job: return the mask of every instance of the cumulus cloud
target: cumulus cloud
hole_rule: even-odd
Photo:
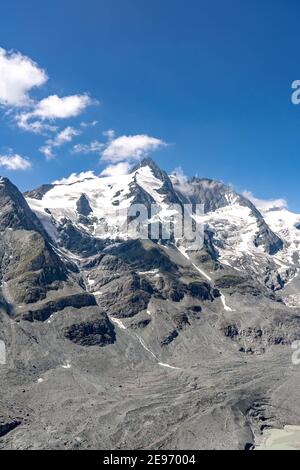
[[[43,69],[39,68],[37,64],[29,58],[23,55],[19,52],[9,52],[2,48],[0,48],[0,104],[7,106],[25,106],[29,105],[31,101],[28,93],[29,93],[32,88],[42,86],[48,79],[47,74]]]
[[[126,160],[138,160],[148,155],[152,151],[156,150],[161,147],[167,144],[161,140],[157,138],[151,137],[147,135],[130,135],[128,136],[124,135],[108,141],[105,149],[102,153],[102,160],[114,163],[117,163]]]
[[[19,127],[25,130],[39,133],[45,130],[57,130],[50,125],[44,122],[47,121],[53,121],[60,119],[74,118],[81,114],[87,107],[96,102],[90,98],[89,94],[84,94],[80,94],[61,97],[54,95],[49,96],[36,103],[31,111],[19,113],[16,117],[16,120]]]
[[[77,117],[85,111],[88,106],[99,103],[90,97],[88,93],[60,96],[54,94],[38,100],[32,96],[31,91],[35,88],[39,87],[46,83],[48,79],[46,72],[33,60],[17,51],[8,51],[0,47],[0,104],[5,110],[5,116],[13,120],[19,128],[37,134],[45,135],[47,139],[39,150],[49,159],[54,157],[54,149],[72,141],[74,137],[80,134],[84,128],[93,127],[97,124],[97,120],[80,123],[80,131],[69,126],[62,129],[57,126],[57,121]],[[31,163],[19,155],[11,154],[1,156],[1,165],[11,169],[27,169]],[[97,148],[100,154],[100,146],[93,145],[89,147],[92,152]]]
[[[127,174],[129,172],[132,162],[148,155],[150,152],[167,145],[164,141],[147,135],[135,135],[115,137],[115,132],[111,128],[103,132],[103,134],[108,140],[104,143],[95,140],[87,144],[78,144],[73,147],[73,153],[80,153],[87,154],[94,153],[101,156],[100,160],[110,163],[102,172],[100,176],[117,176]]]
[[[17,154],[13,154],[9,155],[0,155],[0,166],[1,166],[9,170],[15,171],[16,170],[25,170],[30,168],[31,167],[31,163],[30,162],[26,157],[22,157],[21,155]]]
[[[76,174],[78,173],[73,173],[67,178],[63,178],[59,180],[54,181],[53,184],[60,185],[68,184],[72,184],[78,181],[82,181],[84,180],[91,179],[95,178],[95,175],[93,171],[87,171]]]
[[[280,199],[266,200],[260,199],[255,197],[252,192],[248,191],[244,191],[242,194],[252,202],[260,211],[264,212],[276,209],[282,209],[287,208],[287,202],[285,199],[279,198]]]
[[[47,140],[45,145],[40,148],[40,152],[44,154],[45,155],[47,159],[54,157],[53,147],[54,148],[56,148],[61,146],[72,141],[74,137],[80,135],[81,132],[73,127],[69,126],[67,126],[67,127],[58,133],[53,139],[49,139]]]
[[[110,165],[105,168],[101,173],[101,176],[120,176],[126,174],[128,174],[131,166],[128,162],[121,162],[114,165]]]
[[[47,119],[51,120],[58,119],[63,119],[72,117],[76,117],[84,111],[86,107],[92,104],[92,100],[89,95],[85,94],[80,95],[75,95],[60,97],[56,95],[52,95],[45,98],[38,102],[34,110],[30,115],[43,119]]]
[[[78,153],[88,154],[93,153],[100,154],[103,149],[106,145],[96,140],[93,141],[87,144],[78,144],[74,145],[73,150],[72,148],[73,153],[80,154]]]
[[[40,100],[33,99],[30,93],[33,88],[42,86],[48,79],[46,72],[37,65],[34,61],[18,52],[9,52],[0,47],[0,105],[7,108],[7,115],[12,117],[19,128],[33,133],[46,135],[47,139],[40,150],[47,158],[52,158],[54,154],[54,149],[72,141],[80,132],[69,125],[60,131],[56,121],[78,117],[89,105],[99,104],[86,93],[66,96],[60,96],[53,94]],[[137,135],[124,135],[117,137],[113,129],[109,129],[103,132],[107,141],[103,143],[95,140],[87,144],[78,144],[73,147],[73,153],[95,153],[101,156],[102,161],[108,162],[109,166],[104,170],[104,174],[122,174],[129,170],[129,163],[133,162],[166,145],[162,140],[145,134]],[[97,120],[92,121],[81,121],[80,126],[81,131],[85,128],[96,126]],[[8,155],[10,162],[16,156]],[[24,165],[28,167],[29,161],[25,159]]]

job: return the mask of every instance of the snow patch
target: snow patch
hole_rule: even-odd
[[[156,360],[158,365],[172,369],[180,370],[180,368],[173,366],[170,365],[166,363],[160,362],[158,358],[150,348],[146,345],[144,341],[139,335],[135,334],[143,348],[149,353],[150,353],[152,357]]]
[[[125,325],[123,324],[121,320],[116,318],[110,317],[110,320],[114,323],[121,329],[125,330],[127,329]]]
[[[99,296],[103,295],[103,292],[99,290],[99,291],[92,292],[93,295],[95,296]]]
[[[224,294],[221,294],[221,301],[223,305],[225,311],[229,311],[232,312],[234,311],[231,307],[227,306],[226,302],[226,298],[225,298]]]
[[[207,279],[207,280],[212,281],[212,278],[208,275],[194,263],[193,263],[188,255],[185,250],[184,247],[180,246],[181,247],[176,247],[179,252],[186,258],[190,261],[192,265],[201,275]]]
[[[61,365],[62,368],[66,369],[70,369],[71,367],[71,365],[69,361],[67,361],[66,364]]]
[[[158,358],[157,357],[150,348],[147,347],[144,341],[140,336],[136,334],[136,336],[138,339],[143,348],[148,352],[158,361]]]
[[[154,270],[144,271],[139,271],[138,274],[141,275],[154,275],[158,273],[158,269],[152,269]]]
[[[157,363],[160,365],[160,366],[170,368],[170,369],[181,370],[179,367],[172,366],[166,363],[160,362]]]

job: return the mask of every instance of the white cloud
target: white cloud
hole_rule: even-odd
[[[115,163],[120,162],[124,160],[137,160],[143,157],[148,155],[148,153],[166,145],[166,143],[159,139],[145,135],[134,135],[128,136],[124,135],[116,138],[108,142],[105,149],[102,153],[102,160],[111,162]]]
[[[83,172],[76,174],[77,173],[73,173],[67,178],[62,178],[61,180],[57,180],[52,183],[57,185],[62,184],[72,184],[78,181],[81,181],[89,179],[94,179],[95,177],[95,175],[93,171],[85,171],[87,172]]]
[[[82,132],[69,126],[59,132],[55,122],[57,120],[73,118],[78,116],[85,111],[87,107],[98,102],[94,100],[86,93],[66,96],[50,95],[38,101],[30,96],[31,89],[44,85],[48,79],[46,72],[37,65],[33,60],[17,51],[8,51],[0,47],[0,106],[7,108],[4,116],[13,118],[19,128],[37,134],[45,134],[48,138],[44,145],[40,147],[40,151],[49,159],[54,157],[54,149],[66,143],[71,142],[73,138]],[[27,169],[30,165],[30,161],[18,155],[8,154],[10,155],[2,155],[0,164],[10,169]],[[98,122],[94,120],[90,122],[82,122],[79,127],[83,128],[95,126]],[[57,134],[50,138],[48,133]]]
[[[110,165],[104,169],[101,173],[101,176],[118,176],[126,174],[128,174],[130,169],[130,164],[126,162],[121,162],[114,165]]]
[[[182,167],[178,167],[173,170],[173,171],[171,175],[170,175],[172,182],[176,187],[182,194],[188,195],[192,194],[193,190],[192,186],[189,182],[188,178],[184,173]]]
[[[43,119],[47,119],[51,120],[58,119],[63,119],[72,117],[76,117],[84,111],[86,107],[92,104],[92,99],[86,94],[81,95],[75,95],[60,97],[56,95],[52,95],[45,98],[38,102],[34,110],[31,114],[36,117]]]
[[[0,166],[1,166],[9,170],[25,170],[30,168],[31,167],[31,163],[30,162],[27,158],[23,157],[18,154],[13,154],[11,155],[0,155]]]
[[[52,141],[52,145],[56,147],[58,147],[64,144],[65,143],[71,142],[74,137],[80,135],[81,132],[74,128],[70,126],[67,126],[67,127],[57,134],[55,138]]]
[[[73,147],[73,153],[81,153],[85,154],[94,153],[99,153],[102,151],[105,146],[106,145],[96,140],[93,141],[87,144],[78,144]]]
[[[56,148],[62,146],[63,144],[71,142],[74,137],[80,135],[81,133],[82,132],[70,126],[67,126],[66,128],[61,131],[52,139],[49,139],[45,142],[47,143],[38,150],[45,155],[47,159],[53,158],[54,156],[53,148]]]
[[[30,117],[29,113],[18,113],[15,118],[18,126],[18,127],[26,131],[35,133],[36,134],[41,134],[50,132],[54,132],[57,130],[57,126],[47,124],[39,120],[29,121]]]
[[[38,65],[29,58],[23,55],[19,52],[9,52],[2,48],[0,48],[0,104],[7,106],[24,106],[30,104],[30,99],[28,94],[31,89],[43,85],[48,79],[46,72],[42,69],[38,67]]]
[[[55,155],[54,155],[52,146],[47,144],[45,145],[40,147],[39,150],[48,160],[52,158],[54,158]]]
[[[87,144],[78,144],[73,147],[73,153],[81,153],[86,154],[93,153],[101,155],[101,160],[106,161],[111,163],[101,173],[102,176],[115,176],[125,174],[129,172],[131,162],[148,155],[148,153],[168,144],[161,140],[147,135],[142,135],[122,136],[115,138],[115,134],[114,130],[110,129],[103,132],[103,135],[107,137],[107,142],[103,143],[95,140]]]
[[[80,126],[84,128],[91,127],[95,127],[98,123],[98,121],[96,120],[94,120],[90,122],[84,122],[84,121],[80,123]]]
[[[103,134],[109,141],[113,140],[115,137],[115,131],[113,129],[109,129],[105,131],[104,130]]]
[[[266,200],[260,199],[255,197],[252,192],[248,191],[244,191],[242,194],[252,202],[258,209],[259,210],[263,212],[275,209],[282,209],[287,208],[287,202],[285,199],[279,198],[280,199]]]
[[[73,95],[61,97],[54,95],[49,96],[36,103],[32,110],[28,112],[19,113],[16,117],[16,120],[19,127],[25,130],[40,133],[48,130],[52,131],[56,128],[44,122],[45,120],[54,121],[57,119],[64,119],[76,117],[79,115],[89,106],[97,102],[87,94],[78,95]]]

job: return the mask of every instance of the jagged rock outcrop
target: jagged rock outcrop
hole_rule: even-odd
[[[0,438],[4,436],[15,429],[16,427],[20,425],[22,421],[20,419],[16,418],[8,419],[3,419],[0,415]]]
[[[94,296],[86,292],[82,292],[67,296],[61,296],[56,299],[51,301],[45,302],[41,305],[37,305],[35,309],[30,309],[18,315],[23,319],[31,322],[36,321],[44,321],[48,319],[52,314],[60,311],[67,307],[73,307],[74,309],[78,309],[83,307],[96,306],[96,301]]]
[[[88,216],[93,212],[90,206],[90,204],[86,194],[82,193],[80,197],[76,203],[77,212],[83,216],[87,217]]]
[[[39,187],[30,191],[25,192],[24,195],[26,197],[34,199],[41,200],[47,192],[51,190],[54,186],[53,184],[44,184]]]
[[[62,331],[64,337],[76,344],[87,347],[90,346],[97,346],[101,347],[113,344],[116,340],[116,336],[114,326],[109,320],[106,314],[100,313],[100,311],[87,313],[83,315],[79,312],[73,312],[68,319],[69,325],[64,327]]]
[[[47,234],[38,218],[29,207],[25,199],[18,189],[6,178],[0,178],[0,201],[1,205],[0,220],[0,231],[2,232],[6,230],[29,230],[36,231],[47,238]]]

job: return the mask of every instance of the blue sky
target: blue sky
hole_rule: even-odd
[[[2,105],[0,109],[0,174],[7,176],[23,190],[66,176],[73,172],[94,170],[99,174],[107,165],[124,164],[148,153],[168,172],[180,165],[188,176],[196,174],[232,183],[239,191],[250,190],[259,198],[286,198],[292,210],[300,211],[300,201],[298,196],[300,161],[300,107],[291,103],[291,83],[300,78],[300,30],[299,26],[300,4],[298,0],[217,0],[53,0],[49,2],[8,0],[1,3],[0,44],[4,66],[10,67],[15,60],[25,67],[27,58],[35,62],[36,75],[24,83],[24,74],[8,88],[2,88]],[[9,169],[8,160],[17,155],[28,160],[27,169]],[[52,156],[45,157],[45,146]],[[26,90],[30,83],[40,84]],[[7,73],[5,85],[12,78]],[[123,158],[116,157],[118,148]],[[128,136],[135,136],[135,141],[128,140]],[[19,55],[9,53],[13,48]],[[20,168],[20,161],[13,161]]]

